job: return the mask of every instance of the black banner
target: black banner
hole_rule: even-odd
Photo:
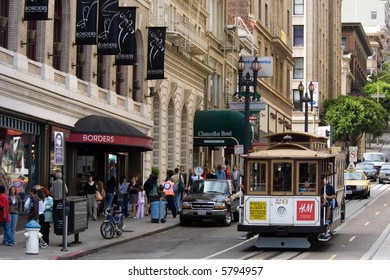
[[[147,80],[160,79],[164,79],[164,61],[165,47],[166,27],[149,27],[148,32],[148,48],[147,71]]]
[[[119,17],[118,43],[119,51],[115,58],[116,58],[115,63],[117,65],[134,65],[134,51],[135,33],[136,11],[136,7],[119,7]]]
[[[97,49],[98,55],[116,55],[118,52],[118,14],[119,16],[118,8],[119,0],[99,0],[99,8],[98,31],[98,38]]]
[[[76,26],[76,45],[93,45],[97,43],[97,16],[98,0],[77,0]]]
[[[43,20],[48,20],[48,0],[25,0],[24,11],[24,19],[22,19],[26,21]]]

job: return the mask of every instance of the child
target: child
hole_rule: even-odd
[[[146,194],[142,186],[140,186],[139,189],[138,193],[137,208],[136,218],[138,219],[142,219],[144,218],[145,200]]]

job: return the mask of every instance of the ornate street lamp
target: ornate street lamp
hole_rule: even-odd
[[[307,132],[308,132],[308,103],[310,103],[311,111],[313,111],[313,98],[314,86],[312,82],[310,82],[309,87],[310,97],[306,91],[304,96],[303,94],[304,90],[304,87],[301,81],[298,87],[298,89],[300,96],[300,109],[302,112],[302,103],[305,103],[305,116],[304,131]]]
[[[241,93],[242,86],[245,86],[245,110],[244,143],[244,154],[248,154],[249,150],[249,122],[250,100],[250,87],[253,86],[253,92],[256,93],[257,81],[257,75],[260,68],[259,62],[256,55],[252,63],[253,78],[251,79],[249,72],[247,72],[245,78],[243,76],[243,72],[245,68],[245,63],[241,55],[238,62],[238,76],[239,93]]]

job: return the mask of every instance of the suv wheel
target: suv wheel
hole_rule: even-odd
[[[228,211],[230,210],[226,211],[224,218],[222,221],[222,225],[225,226],[229,226],[231,224],[232,220],[232,215],[230,211]]]

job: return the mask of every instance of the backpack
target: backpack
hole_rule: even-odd
[[[158,183],[156,183],[158,182],[154,183],[152,188],[149,193],[149,196],[157,196],[158,194]]]
[[[178,190],[179,192],[183,192],[184,190],[184,182],[180,179],[178,183]]]

